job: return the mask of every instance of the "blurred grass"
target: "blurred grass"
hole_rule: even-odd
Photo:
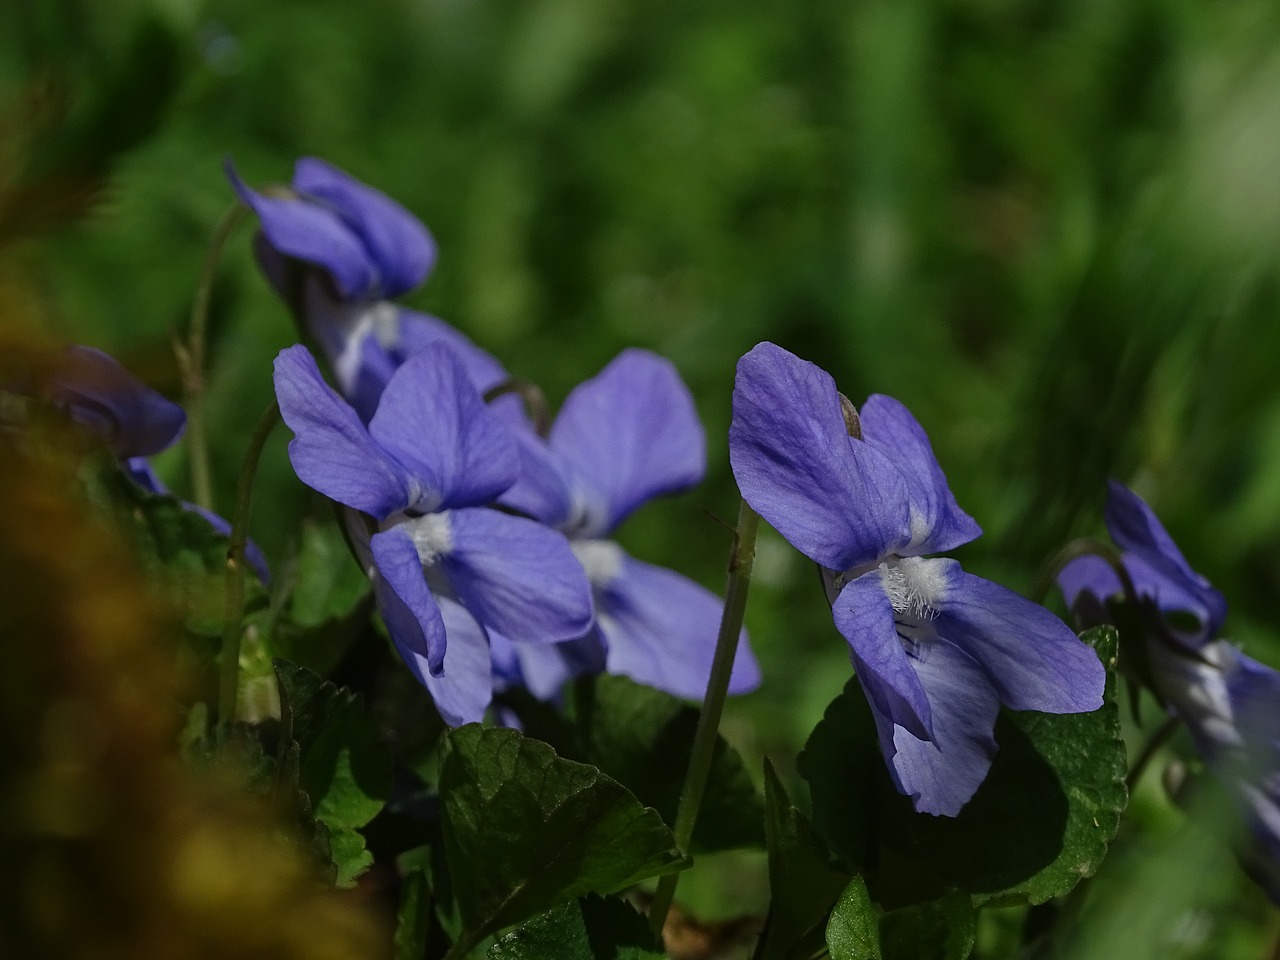
[[[1107,475],[1130,482],[1156,508],[1191,561],[1229,596],[1229,632],[1259,658],[1280,665],[1280,393],[1277,386],[1280,227],[1280,8],[1269,2],[997,0],[711,0],[698,4],[612,0],[282,0],[123,0],[107,7],[84,0],[23,0],[0,8],[0,189],[6,197],[75,198],[34,223],[42,235],[0,250],[30,282],[53,334],[106,347],[163,390],[179,392],[169,341],[185,321],[206,238],[231,196],[220,166],[230,156],[249,181],[287,180],[296,155],[322,155],[396,197],[430,225],[442,249],[435,276],[408,302],[450,320],[557,400],[626,345],[642,345],[671,356],[693,387],[709,433],[711,475],[699,492],[646,509],[621,535],[638,556],[674,565],[718,590],[729,537],[709,516],[735,515],[725,442],[734,360],[759,339],[771,339],[826,366],[855,401],[875,390],[899,396],[926,426],[958,497],[988,533],[957,554],[969,569],[1028,590],[1041,560],[1068,535],[1097,531]],[[807,564],[766,535],[748,621],[766,673],[764,689],[730,707],[727,732],[747,750],[787,762],[847,675],[847,659]],[[219,501],[226,509],[247,432],[270,399],[270,359],[293,338],[285,313],[255,274],[244,233],[233,243],[214,291],[210,414]],[[262,466],[254,536],[273,555],[285,545],[305,500],[277,441]],[[187,489],[180,453],[161,464],[177,489]]]

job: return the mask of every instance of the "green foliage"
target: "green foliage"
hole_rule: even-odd
[[[529,921],[494,944],[487,954],[487,960],[631,960],[660,960],[666,955],[655,942],[646,920],[625,902],[617,899],[590,896],[560,906]]]
[[[1065,893],[1097,869],[1117,829],[1127,796],[1124,781],[1126,762],[1115,696],[1115,630],[1101,627],[1084,634],[1109,671],[1103,708],[1088,714],[1062,715],[1005,712],[996,726],[996,738],[1001,748],[983,785],[956,818],[919,815],[894,788],[876,751],[874,725],[856,682],[852,681],[814,732],[800,759],[800,769],[812,787],[816,826],[836,851],[868,870],[868,882],[877,900],[889,908],[958,889],[971,893],[977,903],[1040,902]],[[841,818],[853,810],[858,827],[840,828]]]
[[[971,898],[963,893],[951,893],[937,900],[901,908],[884,914],[879,925],[881,947],[885,960],[966,960],[973,950],[976,930],[976,914]]]
[[[876,914],[865,882],[860,875],[855,875],[839,898],[831,915],[826,931],[826,940],[832,960],[882,960]]]
[[[425,871],[418,867],[409,870],[403,881],[393,944],[393,960],[421,960],[425,954],[427,939],[430,929],[430,911],[428,901],[428,887]]]
[[[327,825],[339,885],[349,885],[373,862],[358,828],[364,827],[381,811],[391,790],[390,753],[380,740],[376,725],[367,715],[358,696],[320,679],[316,674],[280,659],[274,663],[281,690],[281,740],[287,746],[296,742],[299,758],[297,782],[310,798],[315,817]]]
[[[560,758],[549,746],[512,730],[466,725],[447,734],[439,781],[445,839],[451,881],[464,927],[458,941],[470,946],[502,927],[523,920],[563,900],[591,892],[610,894],[649,877],[681,870],[686,864],[658,813],[640,803],[628,790],[593,767]]]

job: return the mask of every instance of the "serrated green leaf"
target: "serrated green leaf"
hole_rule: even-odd
[[[335,885],[339,887],[349,887],[354,886],[356,879],[372,866],[374,862],[371,852],[367,849],[364,836],[356,829],[337,828],[330,825],[330,853],[337,870]]]
[[[666,955],[656,944],[645,919],[627,903],[619,899],[591,896],[560,906],[529,921],[494,944],[487,953],[487,960],[649,960],[660,960]]]
[[[815,730],[800,759],[800,770],[811,785],[817,830],[853,863],[866,863],[868,852],[863,836],[844,822],[850,811],[865,805],[877,849],[876,872],[867,876],[879,901],[890,907],[941,896],[953,888],[968,891],[980,903],[1028,901],[1035,904],[1066,892],[1096,869],[1117,829],[1127,796],[1124,782],[1125,756],[1115,700],[1115,631],[1100,627],[1083,636],[1097,651],[1109,671],[1103,707],[1089,714],[1057,715],[1003,711],[994,731],[1000,749],[985,782],[955,819],[914,813],[908,799],[896,792],[875,747],[874,725],[856,680],[852,680]]]
[[[612,893],[644,879],[682,869],[686,864],[657,812],[642,805],[627,789],[594,767],[558,757],[550,746],[508,729],[487,729],[471,724],[448,733],[440,773],[443,829],[452,884],[465,930],[459,939],[470,946],[501,927],[521,921],[563,900],[590,892]]]
[[[885,914],[880,920],[880,936],[884,960],[966,960],[973,951],[976,932],[976,913],[970,897],[962,893],[954,893],[937,900],[902,908]]]
[[[766,834],[768,838],[769,872],[771,898],[768,916],[753,956],[754,960],[784,960],[791,957],[808,957],[824,943],[824,923],[837,899],[850,883],[850,873],[833,868],[827,853],[808,822],[790,802],[771,762],[765,759]]]
[[[397,921],[393,944],[393,960],[422,960],[425,954],[431,915],[428,902],[428,887],[425,871],[419,867],[410,870],[404,878],[397,915]]]
[[[861,875],[855,875],[840,896],[832,912],[826,930],[827,945],[832,960],[882,960],[877,917],[865,881]]]
[[[674,697],[621,676],[603,675],[595,679],[591,695],[578,705],[585,755],[576,758],[594,765],[630,789],[644,803],[655,808],[667,823],[674,822],[700,712]],[[706,791],[690,846],[694,854],[763,845],[763,809],[760,797],[739,754],[722,737],[717,739]]]

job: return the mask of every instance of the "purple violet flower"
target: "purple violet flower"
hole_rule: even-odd
[[[1249,657],[1227,641],[1216,638],[1226,618],[1226,599],[1207,579],[1193,570],[1150,507],[1123,484],[1110,480],[1105,522],[1121,553],[1120,561],[1137,595],[1144,634],[1125,640],[1145,646],[1140,659],[1145,679],[1170,711],[1187,725],[1197,752],[1224,787],[1242,818],[1248,836],[1238,851],[1243,867],[1280,904],[1280,688],[1280,672]],[[1103,558],[1091,554],[1071,560],[1057,577],[1067,602],[1081,618],[1094,622],[1108,622],[1112,615],[1107,601],[1123,597],[1124,589],[1116,570]]]
[[[634,559],[609,537],[628,516],[652,498],[689,489],[705,474],[705,437],[690,393],[670,362],[646,350],[630,349],[619,354],[600,374],[576,387],[567,398],[545,442],[530,429],[522,431],[522,478],[499,501],[565,533],[593,588],[597,627],[579,642],[552,647],[494,648],[498,673],[529,688],[537,697],[550,698],[573,675],[607,670],[687,699],[701,698],[708,682],[722,608],[721,598],[679,573]],[[760,684],[759,669],[742,631],[729,688],[731,693],[746,693]]]
[[[739,361],[734,393],[729,458],[744,499],[798,549],[825,569],[835,624],[848,643],[855,672],[870,705],[889,773],[920,813],[955,816],[983,782],[998,748],[992,732],[1000,706],[1054,713],[1088,712],[1101,706],[1105,672],[1096,655],[1053,614],[1003,587],[964,572],[956,561],[924,555],[950,550],[981,535],[980,528],[956,503],[923,429],[901,402],[873,394],[860,411],[861,440],[849,434],[842,398],[828,373],[773,344],[762,342]]]
[[[355,542],[374,584],[377,603],[400,656],[431,694],[442,716],[451,726],[479,720],[489,704],[493,687],[489,646],[492,635],[516,646],[574,640],[589,631],[593,619],[590,589],[563,536],[534,521],[487,508],[516,481],[520,467],[516,447],[507,427],[483,402],[460,359],[445,345],[432,343],[410,357],[391,376],[368,425],[324,382],[310,353],[300,345],[282,351],[275,363],[275,386],[283,418],[295,435],[288,450],[299,479],[328,497],[371,518],[368,526],[355,525]]]
[[[403,361],[427,343],[444,342],[454,349],[483,391],[505,377],[496,360],[440,319],[396,305],[391,299],[415,289],[426,280],[436,259],[436,245],[429,232],[414,216],[390,198],[319,159],[304,157],[297,161],[290,195],[270,195],[249,189],[228,163],[226,172],[240,198],[259,216],[260,231],[255,240],[255,252],[264,274],[278,294],[296,311],[308,335],[317,343],[333,371],[340,390],[367,424],[373,415],[384,386]],[[290,270],[291,260],[307,266],[300,273]]]

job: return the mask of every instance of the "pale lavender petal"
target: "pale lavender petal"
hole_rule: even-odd
[[[1106,510],[1107,527],[1116,543],[1126,554],[1126,566],[1131,556],[1139,558],[1159,578],[1145,578],[1145,588],[1138,591],[1154,598],[1161,610],[1186,609],[1202,618],[1207,636],[1215,635],[1226,619],[1227,606],[1225,599],[1205,578],[1194,571],[1154,513],[1144,501],[1122,484],[1112,480],[1108,484],[1109,495]],[[1183,595],[1198,598],[1194,607],[1173,606]]]
[[[699,483],[706,469],[705,436],[690,393],[671,362],[645,350],[629,349],[618,355],[600,374],[576,387],[567,398],[550,433],[550,447],[561,456],[581,486],[581,494],[597,503],[590,515],[602,518],[580,534],[592,538],[608,534],[639,505],[657,496],[685,490]]]
[[[512,435],[517,443],[520,461],[520,474],[517,482],[497,498],[501,505],[520,512],[553,528],[563,530],[572,518],[575,504],[568,474],[560,458],[533,430],[531,426],[515,417],[503,417],[512,424]]]
[[[516,643],[554,643],[583,636],[593,623],[593,613],[590,587],[564,536],[534,521],[485,508],[466,508],[449,511],[451,546],[438,562],[461,602],[488,629],[494,629]]]
[[[920,555],[949,551],[980,536],[982,531],[978,524],[958,506],[923,428],[906,407],[894,398],[883,395],[871,395],[860,409],[860,420],[863,439],[886,455],[902,471],[908,487],[911,509],[911,543],[898,553],[902,555]]]
[[[485,405],[454,352],[443,344],[430,344],[404,362],[389,380],[368,430],[372,437],[410,471],[421,486],[437,498],[429,510],[488,503],[518,479],[519,463],[516,448],[508,430]]]
[[[493,685],[487,633],[460,604],[446,597],[437,598],[448,641],[442,669],[438,676],[420,668],[415,671],[431,695],[442,718],[452,727],[481,721],[492,699]]]
[[[963,572],[957,565],[949,576],[945,594],[937,603],[938,616],[933,623],[939,635],[962,649],[981,665],[1002,703],[1014,710],[1035,710],[1048,713],[1088,712],[1101,707],[1106,673],[1096,653],[1080,640],[1062,621],[1046,609],[997,584]]]
[[[1068,607],[1074,607],[1081,594],[1087,594],[1100,601],[1121,594],[1123,589],[1119,577],[1109,562],[1099,556],[1090,554],[1072,558],[1059,572],[1057,580]]]
[[[400,527],[393,528],[372,535],[370,543],[375,569],[373,577],[377,602],[392,639],[405,662],[425,681],[424,673],[439,675],[444,666],[447,640],[446,627],[438,602],[427,585],[422,564],[412,538]],[[417,667],[419,658],[428,669],[418,672]]]
[[[877,449],[848,437],[835,384],[826,372],[767,341],[756,346],[739,361],[733,396],[733,417],[729,435],[730,459],[737,483],[746,501],[800,551],[823,566],[838,571],[883,558],[910,541],[910,508],[907,485],[900,471]]]
[[[832,613],[837,628],[849,644],[856,675],[874,706],[884,715],[922,740],[931,738],[932,724],[929,701],[924,687],[898,633],[894,610],[882,584],[879,572],[874,570],[845,585],[833,603]]]
[[[336,501],[382,519],[415,503],[419,494],[406,470],[378,446],[360,421],[355,411],[325,383],[310,353],[300,344],[283,350],[276,358],[274,380],[282,418],[296,435],[289,445],[290,460],[300,480]]]
[[[596,585],[597,621],[607,647],[606,670],[686,699],[702,699],[708,684],[723,607],[721,599],[699,584],[673,571],[636,560],[619,551],[620,570],[608,583]],[[728,690],[732,695],[749,692],[758,686],[762,677],[744,630],[740,633]]]
[[[292,187],[305,197],[316,199],[336,213],[363,243],[380,276],[376,296],[394,297],[413,289],[424,281],[436,259],[436,244],[427,229],[407,210],[381,192],[366,185],[333,166],[317,158],[305,157],[297,160]]]
[[[538,699],[545,701],[554,700],[567,682],[578,676],[603,672],[605,668],[605,654],[603,641],[596,630],[591,630],[585,637],[561,643],[544,644],[513,643],[495,631],[489,631],[496,673],[501,672],[507,687],[522,686]]]
[[[401,362],[433,343],[446,343],[461,361],[477,390],[482,394],[505,381],[509,376],[498,360],[451,325],[433,316],[401,307],[398,311],[398,331],[393,353]]]
[[[928,692],[933,724],[933,741],[920,740],[879,710],[869,696],[886,763],[899,790],[910,797],[917,812],[941,816],[956,816],[985,779],[998,748],[992,735],[1000,703],[979,665],[958,648],[940,639],[921,647],[919,658],[914,659],[914,667]]]
[[[319,266],[331,273],[343,299],[364,299],[375,295],[379,284],[378,269],[359,235],[333,210],[302,199],[271,197],[253,190],[242,181],[228,162],[226,166],[227,175],[239,196],[258,216],[262,232],[270,244],[281,254]]]

